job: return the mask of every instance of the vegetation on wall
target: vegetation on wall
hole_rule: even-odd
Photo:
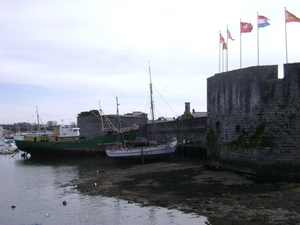
[[[186,113],[186,112],[180,116],[178,116],[176,120],[181,120],[190,119],[194,119],[194,116],[190,113]]]
[[[266,123],[263,123],[256,127],[257,128],[253,131],[248,131],[242,130],[241,135],[237,138],[239,139],[230,142],[226,145],[233,147],[256,148],[254,147],[274,147],[277,145],[274,141],[275,137],[274,137],[270,135],[265,135],[264,132],[266,127]]]

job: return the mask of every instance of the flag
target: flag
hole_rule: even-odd
[[[228,47],[226,42],[225,42],[223,42],[223,50],[226,49],[227,51]]]
[[[236,39],[233,39],[228,29],[227,30],[227,38],[233,40],[234,41]]]
[[[241,22],[240,23],[240,32],[243,33],[247,33],[252,31],[253,27],[251,23]]]
[[[300,18],[297,17],[293,14],[286,10],[285,11],[285,19],[286,23],[293,22],[300,22]]]
[[[269,21],[269,18],[266,17],[261,15],[258,15],[258,28],[262,28],[267,26],[271,24],[267,21]]]
[[[220,43],[224,43],[225,41],[225,40],[221,33],[220,34]]]

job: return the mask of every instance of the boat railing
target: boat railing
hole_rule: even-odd
[[[139,126],[135,124],[134,126],[130,127],[128,127],[120,128],[120,131],[121,133],[124,132],[138,129],[139,127]],[[116,132],[117,134],[118,130],[117,129],[109,128],[104,128],[104,132],[106,133],[111,132]]]

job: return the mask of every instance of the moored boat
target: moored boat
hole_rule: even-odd
[[[127,159],[132,160],[139,160],[144,163],[145,159],[149,160],[158,159],[166,159],[173,156],[175,152],[177,144],[177,139],[173,139],[175,140],[168,142],[159,144],[155,142],[150,142],[146,144],[146,142],[144,146],[136,147],[134,147],[118,148],[114,146],[109,147],[106,151],[107,156],[111,158],[119,159],[123,160]]]
[[[114,159],[123,160],[141,159],[144,164],[144,158],[151,159],[160,159],[169,157],[174,155],[177,145],[177,140],[175,137],[170,141],[166,141],[162,143],[157,142],[156,137],[156,132],[154,129],[153,135],[154,133],[153,141],[148,141],[136,142],[130,146],[130,143],[124,143],[127,145],[123,145],[122,143],[115,145],[117,146],[112,146],[106,149],[106,153],[108,157]],[[149,64],[150,87],[151,108],[153,128],[155,128],[154,123],[154,107],[152,95],[152,84],[150,66]]]
[[[139,129],[133,128],[130,130],[118,133],[110,132],[100,137],[93,138],[87,139],[80,137],[79,128],[70,128],[58,126],[54,130],[52,135],[40,133],[36,136],[32,135],[25,135],[20,138],[15,139],[15,143],[18,149],[25,152],[29,153],[33,156],[38,155],[63,156],[88,156],[105,155],[105,149],[113,144],[120,138],[120,141],[123,142],[127,140],[135,140]]]
[[[102,126],[102,136],[89,139],[80,136],[80,128],[76,128],[69,126],[60,125],[55,127],[53,131],[41,131],[39,124],[39,119],[38,110],[36,110],[37,114],[38,124],[38,131],[31,132],[22,134],[15,137],[15,143],[18,149],[24,152],[28,153],[33,157],[38,155],[59,156],[90,156],[105,155],[105,149],[110,146],[115,144],[119,140],[123,143],[127,140],[135,140],[138,132],[138,126],[134,126],[131,128],[122,130],[114,128],[114,127],[106,130]],[[101,121],[102,119],[102,110],[100,110],[101,114]]]

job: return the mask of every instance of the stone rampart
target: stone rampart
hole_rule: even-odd
[[[201,148],[206,148],[207,144],[207,139],[206,141],[207,133],[207,126],[206,128],[207,118],[205,117],[200,117],[198,118],[187,119],[181,120],[166,121],[160,122],[156,122],[153,124],[148,124],[147,133],[146,137],[153,137],[153,130],[158,130],[157,131],[157,140],[168,140],[173,137],[177,138],[179,143],[192,143],[196,144]],[[153,126],[157,128],[153,129]]]
[[[208,141],[208,155],[216,157],[226,161],[237,161],[241,163],[251,163],[261,166],[271,165],[290,166],[300,166],[300,137],[300,63],[284,64],[284,79],[278,79],[278,65],[252,67],[231,71],[225,73],[217,74],[207,79],[207,124],[209,128]]]
[[[145,116],[135,116],[119,115],[121,123],[119,127],[131,127],[135,124],[139,126],[139,130],[138,137],[144,137],[153,140],[154,135],[153,134],[154,129],[156,134],[155,139],[159,141],[164,141],[172,139],[173,137],[177,138],[179,143],[195,143],[202,148],[206,148],[207,143],[206,139],[207,133],[207,126],[206,128],[207,121],[206,117],[201,117],[197,118],[180,120],[164,121],[157,121],[153,124],[148,121],[146,113]],[[89,112],[83,112],[78,115],[77,122],[81,135],[89,139],[98,136],[102,136],[102,123],[99,116],[94,110]],[[117,128],[117,115],[108,115],[106,121],[103,117],[103,128],[110,128],[108,120]]]
[[[77,120],[77,124],[79,128],[80,126],[80,134],[88,139],[101,136],[103,135],[102,128],[107,129],[119,128],[118,127],[118,121],[120,121],[119,126],[121,128],[129,128],[135,126],[133,125],[137,125],[141,128],[139,132],[145,132],[143,128],[144,125],[147,124],[147,116],[146,114],[142,116],[136,116],[120,115],[118,120],[117,115],[103,115],[101,120],[101,118],[98,111],[96,110],[92,110],[88,112],[83,112],[78,115]]]

